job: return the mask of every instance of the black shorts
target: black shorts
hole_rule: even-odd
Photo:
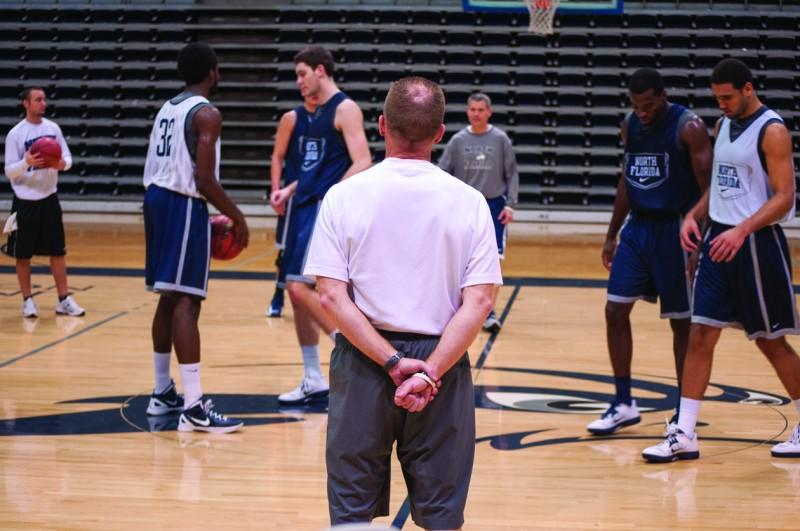
[[[469,360],[466,354],[444,375],[439,395],[420,413],[410,413],[394,404],[395,385],[381,367],[359,352],[342,334],[338,334],[330,365],[330,394],[326,452],[328,501],[332,525],[351,522],[367,522],[376,517],[389,515],[390,477],[392,445],[396,440],[398,457],[408,489],[412,519],[418,526],[429,529],[454,529],[462,527],[475,450],[475,416],[473,387]],[[393,346],[411,358],[426,359],[438,344],[439,338],[413,334],[383,333]]]
[[[34,201],[21,199],[15,196],[12,203],[12,212],[17,212],[17,230],[8,238],[8,254],[20,259],[30,259],[33,255],[56,256],[64,256],[66,251],[62,212],[57,195],[55,193],[43,199]]]

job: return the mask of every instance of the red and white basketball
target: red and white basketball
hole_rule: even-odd
[[[231,260],[240,254],[243,248],[235,242],[233,231],[233,222],[225,215],[220,214],[210,217],[211,229],[211,256],[216,259],[221,260]]]
[[[51,137],[42,137],[38,139],[31,145],[30,150],[31,154],[38,154],[42,156],[45,162],[46,167],[51,168],[55,168],[61,159],[62,155],[62,151],[59,142],[55,139]]]

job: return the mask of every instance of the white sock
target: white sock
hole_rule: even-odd
[[[162,353],[154,352],[153,357],[155,376],[155,385],[154,390],[156,394],[163,393],[169,385],[171,381],[170,370],[171,352]]]
[[[680,397],[680,409],[678,423],[678,428],[691,439],[693,437],[702,401],[684,397]]]
[[[301,345],[301,349],[304,365],[304,376],[316,380],[323,380],[320,363],[319,346],[318,345]]]
[[[334,343],[336,342],[336,335],[340,333],[338,329],[334,329],[329,335],[329,336]]]
[[[189,364],[179,364],[184,394],[184,403],[187,408],[202,397],[202,389],[200,379],[200,362]]]

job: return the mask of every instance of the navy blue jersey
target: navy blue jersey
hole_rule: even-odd
[[[339,104],[348,97],[342,92],[338,92],[323,105],[319,106],[313,113],[309,113],[302,105],[295,109],[297,117],[290,144],[297,157],[287,153],[286,168],[292,166],[297,169],[285,170],[285,177],[292,177],[291,172],[295,171],[298,184],[295,196],[295,206],[300,206],[308,202],[321,200],[331,186],[339,182],[352,163],[343,137],[334,125],[335,113]]]
[[[699,198],[699,188],[692,169],[689,152],[680,139],[680,129],[693,115],[687,108],[676,104],[669,104],[666,114],[654,126],[644,127],[634,112],[627,117],[627,137],[624,160],[628,199],[631,210],[635,213],[654,216],[675,215],[685,214]]]
[[[294,128],[289,140],[284,160],[284,165],[282,171],[283,186],[286,186],[297,180],[300,172],[301,162],[303,158],[301,152],[299,139],[295,134],[300,117],[299,108],[305,111],[305,107],[301,106],[294,109],[296,116],[296,120]],[[308,114],[306,110],[306,115]]]

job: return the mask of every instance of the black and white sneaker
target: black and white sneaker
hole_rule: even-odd
[[[213,402],[209,399],[205,401],[201,398],[184,410],[180,417],[178,424],[178,431],[184,432],[197,431],[201,431],[211,433],[227,433],[235,431],[239,429],[243,426],[243,421],[228,417],[213,410]]]
[[[304,378],[300,385],[291,391],[282,394],[278,396],[279,405],[302,405],[317,401],[327,400],[329,393],[329,385],[324,380],[320,380],[307,377]]]
[[[697,435],[693,434],[691,438],[676,426],[668,425],[668,434],[663,442],[657,445],[646,448],[642,453],[642,457],[648,462],[653,463],[667,463],[679,460],[691,460],[699,458],[699,451],[697,439]]]
[[[490,332],[498,332],[502,328],[502,324],[500,320],[496,314],[494,310],[491,310],[483,324],[483,330]]]
[[[151,396],[147,410],[147,415],[158,416],[181,412],[184,408],[184,400],[182,396],[178,394],[173,380],[171,380],[169,385],[163,392],[158,394],[154,391]]]
[[[74,299],[71,295],[67,295],[67,296],[63,301],[59,301],[56,307],[55,311],[57,315],[67,315],[71,316],[78,317],[85,315],[85,310],[76,303]]]
[[[641,419],[635,399],[630,405],[620,402],[616,402],[612,403],[606,412],[598,419],[593,421],[587,425],[587,430],[594,435],[609,435],[621,428],[639,423]]]
[[[800,422],[795,428],[790,437],[787,441],[774,445],[771,450],[771,454],[773,457],[786,458],[800,458]]]

